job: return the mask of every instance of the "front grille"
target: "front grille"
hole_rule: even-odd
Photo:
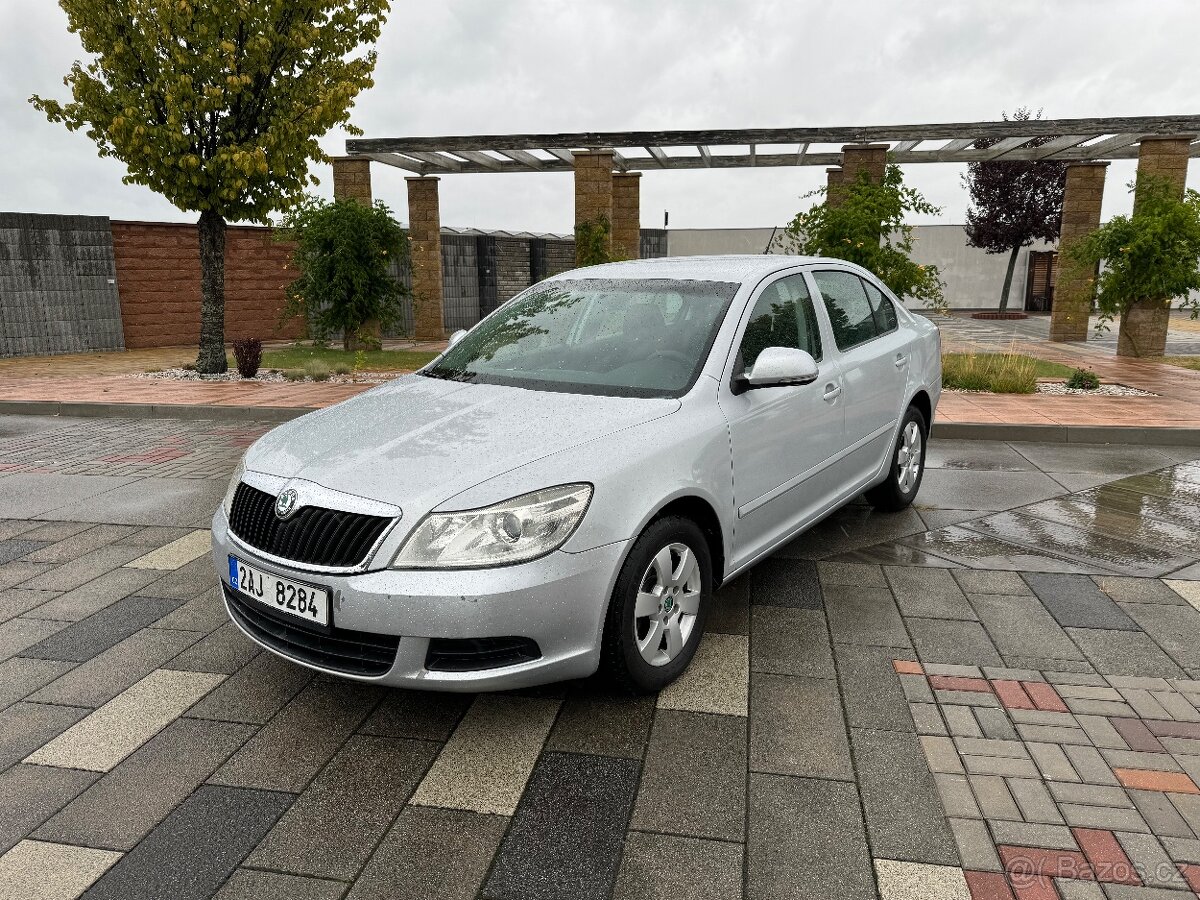
[[[310,506],[302,506],[288,519],[280,520],[274,513],[275,497],[242,482],[236,489],[229,524],[234,534],[248,545],[279,558],[299,563],[334,568],[351,568],[362,563],[392,520],[386,517],[374,516]]]
[[[319,632],[286,621],[261,604],[242,596],[223,583],[224,594],[229,608],[237,623],[258,640],[288,657],[327,669],[347,674],[365,676],[379,676],[388,672],[393,665],[400,637],[356,631],[335,627]]]
[[[538,659],[542,656],[538,644],[531,639],[520,637],[496,637],[498,638],[430,639],[425,666],[426,670],[460,672],[493,669]]]

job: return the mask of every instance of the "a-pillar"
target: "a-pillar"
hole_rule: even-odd
[[[435,177],[407,177],[414,323],[414,338],[423,341],[439,341],[445,338],[443,315],[443,281],[438,184],[439,179]]]
[[[1092,232],[1099,226],[1106,173],[1108,162],[1080,162],[1067,165],[1059,245],[1059,262],[1051,314],[1050,341],[1061,342],[1087,340],[1089,321],[1095,290],[1095,272],[1071,263],[1065,256],[1071,245]]]
[[[333,161],[333,190],[335,200],[354,199],[368,204],[372,203],[372,192],[370,168],[370,159],[361,157],[335,157]]]
[[[1121,356],[1159,356],[1164,355],[1170,315],[1170,298],[1153,298],[1136,304],[1129,309],[1120,324],[1117,354]],[[1179,137],[1145,138],[1140,143],[1134,205],[1135,213],[1142,196],[1141,185],[1146,175],[1168,182],[1178,199],[1184,196],[1191,136]]]
[[[606,253],[612,250],[613,199],[613,151],[608,149],[574,152],[575,218],[576,229],[581,225],[600,228],[602,222],[607,224],[609,232],[602,244]],[[586,251],[577,238],[576,245],[576,263],[582,265],[593,261],[586,258]]]
[[[628,259],[640,259],[640,172],[613,174],[613,207],[612,232],[613,254],[615,258]]]

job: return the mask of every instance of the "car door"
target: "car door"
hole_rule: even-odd
[[[898,342],[899,331],[895,322],[895,311],[891,308],[891,331],[882,328],[864,282],[855,272],[839,269],[818,269],[811,274],[828,315],[840,362],[844,392],[846,454],[838,466],[848,486],[864,484],[877,473],[886,451],[890,448],[906,378],[907,354]],[[887,299],[874,289],[881,300]]]
[[[718,398],[729,426],[736,511],[733,562],[736,566],[765,552],[809,519],[822,512],[838,492],[838,479],[830,470],[830,461],[844,445],[842,405],[838,362],[823,351],[829,338],[816,314],[808,284],[800,272],[782,276],[759,288],[749,306]],[[735,378],[752,367],[758,355],[770,345],[804,349],[818,362],[819,378],[811,384],[738,389]]]

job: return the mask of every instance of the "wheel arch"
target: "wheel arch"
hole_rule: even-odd
[[[714,589],[720,586],[723,580],[726,556],[725,541],[720,518],[711,503],[700,495],[688,494],[671,499],[651,515],[645,525],[665,517],[673,515],[688,519],[696,523],[707,539],[712,560],[712,572]]]
[[[932,430],[932,416],[933,412],[932,401],[928,393],[924,388],[919,388],[909,402],[909,406],[914,406],[920,411],[925,421],[928,430]]]

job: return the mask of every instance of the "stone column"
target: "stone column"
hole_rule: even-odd
[[[1087,340],[1089,321],[1095,289],[1095,273],[1066,262],[1064,254],[1071,244],[1095,230],[1099,226],[1107,162],[1082,162],[1068,164],[1067,168],[1059,246],[1060,255],[1051,316],[1050,341],[1061,342]]]
[[[837,207],[842,201],[841,189],[843,182],[843,170],[839,167],[830,167],[826,169],[827,180],[826,189],[826,206]]]
[[[885,143],[878,144],[851,144],[842,146],[842,178],[845,185],[853,184],[864,171],[871,181],[877,183],[883,180],[887,163],[887,155],[890,145]]]
[[[372,195],[370,168],[370,159],[361,157],[334,157],[333,162],[333,184],[335,200],[354,199],[370,204],[373,200]]]
[[[574,153],[575,195],[575,224],[594,223],[603,218],[612,226],[614,209],[613,198],[613,150],[602,149]],[[582,264],[581,251],[577,241],[576,262]],[[606,245],[611,251],[612,239],[611,232]]]
[[[1169,298],[1156,298],[1135,304],[1127,312],[1120,323],[1117,354],[1121,356],[1160,356],[1164,354],[1170,315]],[[1179,199],[1183,197],[1186,182],[1191,136],[1145,138],[1140,142],[1137,174],[1139,184],[1143,176],[1152,176],[1169,181]],[[1139,192],[1135,184],[1135,213],[1139,203]]]
[[[438,188],[438,177],[406,177],[408,193],[414,323],[414,336],[417,340],[439,341],[445,338],[443,315],[443,279]]]
[[[640,259],[640,172],[613,174],[613,201],[612,235],[613,251],[614,255],[623,259]]]

